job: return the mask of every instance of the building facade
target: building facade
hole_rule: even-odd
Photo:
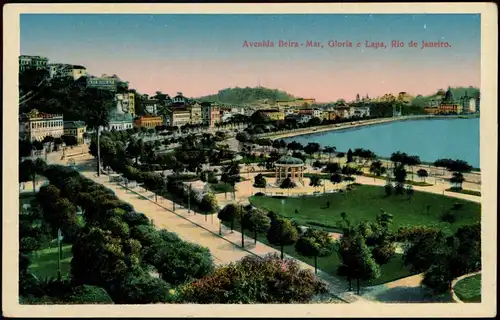
[[[202,123],[211,127],[215,126],[215,124],[220,122],[221,120],[221,112],[219,107],[218,106],[211,103],[205,102],[207,103],[202,103],[201,109],[202,117]]]
[[[47,136],[51,136],[55,138],[60,138],[64,133],[64,123],[62,114],[48,114],[39,112],[35,108],[28,113],[19,115],[19,135],[20,139],[25,139],[31,141],[42,141]]]
[[[39,56],[22,55],[20,56],[19,57],[19,71],[21,72],[31,68],[34,68],[38,70],[45,69],[47,68],[47,66],[49,59],[45,57]]]
[[[154,128],[163,125],[163,118],[160,116],[142,116],[135,119],[134,120],[134,126],[137,127]]]
[[[72,136],[76,138],[78,144],[80,144],[84,142],[84,134],[86,131],[86,126],[84,122],[82,121],[64,121],[64,135],[68,136]]]
[[[64,78],[69,77],[74,79],[72,80],[76,80],[82,77],[87,76],[87,71],[85,67],[80,65],[76,65],[57,63],[48,64],[49,75],[51,79],[60,78]]]
[[[180,127],[190,123],[191,119],[191,112],[188,108],[184,107],[169,107],[171,108],[167,110],[167,112],[170,118],[170,125]]]
[[[202,108],[200,104],[196,102],[189,107],[190,111],[190,123],[194,125],[198,125],[203,123],[202,110]]]
[[[127,92],[129,93],[123,93],[115,94],[116,112],[119,114],[130,114],[132,117],[135,116],[135,94],[131,92]]]
[[[271,120],[273,121],[277,121],[284,120],[285,116],[284,112],[279,110],[280,109],[261,109],[260,112]]]

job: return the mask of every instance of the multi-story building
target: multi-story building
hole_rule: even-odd
[[[365,107],[361,106],[354,106],[350,108],[349,113],[350,117],[356,116],[357,117],[369,117],[370,115],[370,107],[366,106]]]
[[[318,118],[322,118],[322,114],[323,112],[322,110],[318,108],[314,108],[313,110],[312,108],[313,113],[313,117]]]
[[[121,114],[125,114],[127,113],[131,115],[132,117],[135,116],[135,96],[133,92],[129,92],[127,93],[121,93],[115,94],[116,110],[117,113]]]
[[[64,78],[69,77],[74,79],[72,80],[76,80],[82,77],[87,76],[87,71],[85,67],[80,65],[76,65],[57,63],[48,64],[49,75],[51,79],[60,78]]]
[[[195,103],[189,106],[190,114],[191,112],[190,119],[190,123],[194,125],[202,124],[203,122],[202,112],[202,108],[200,104],[196,102]]]
[[[51,136],[55,138],[61,137],[64,133],[64,123],[62,114],[48,114],[40,112],[34,108],[29,113],[21,114],[19,117],[19,135],[20,139],[26,139],[30,141],[36,141],[34,140],[42,141],[47,136]]]
[[[68,136],[72,136],[76,138],[77,143],[80,144],[84,142],[84,134],[86,131],[86,124],[82,121],[64,121],[64,135]]]
[[[443,102],[439,107],[439,113],[444,114],[461,114],[462,112],[462,105],[458,104],[460,103]]]
[[[22,55],[20,56],[19,57],[19,71],[21,72],[31,68],[36,68],[37,70],[46,69],[49,60],[48,58],[39,56]]]
[[[221,121],[221,113],[220,108],[216,105],[212,103],[207,102],[203,102],[201,105],[202,119],[203,124],[207,125],[211,127],[215,126],[215,124]]]
[[[284,120],[285,117],[284,112],[277,109],[262,109],[258,111],[260,112],[271,120],[275,121]]]
[[[339,119],[339,118],[338,114],[334,111],[328,110],[323,112],[323,119],[328,120],[335,120]]]
[[[160,126],[164,124],[163,119],[161,116],[141,116],[134,119],[134,126],[136,127],[155,128],[156,126]]]
[[[145,110],[151,115],[157,115],[158,113],[158,107],[159,103],[158,100],[149,98],[151,99],[148,99],[143,102],[144,110]]]
[[[462,105],[455,100],[453,94],[451,90],[451,88],[448,88],[442,101],[439,106],[439,113],[444,114],[454,113],[458,114],[462,113]]]
[[[180,127],[190,123],[191,119],[191,112],[187,107],[183,106],[177,107],[171,106],[168,110],[167,108],[167,113],[170,119],[170,125]]]

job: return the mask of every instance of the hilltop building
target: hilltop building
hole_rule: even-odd
[[[87,77],[87,71],[85,67],[80,65],[65,64],[59,63],[51,63],[47,65],[49,73],[49,77],[52,79],[61,78],[72,78],[73,80],[77,80],[82,77]]]
[[[45,57],[40,56],[22,55],[20,56],[19,57],[19,71],[21,72],[31,68],[36,68],[37,70],[46,69],[49,59]]]
[[[41,141],[47,136],[51,136],[55,138],[61,137],[64,133],[64,123],[62,114],[49,114],[40,112],[34,108],[29,113],[21,114],[19,117],[19,135],[20,139],[26,139],[32,142],[36,140]]]

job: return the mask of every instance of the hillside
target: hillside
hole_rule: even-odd
[[[247,87],[244,88],[237,87],[233,88],[228,88],[221,90],[216,94],[206,96],[197,98],[197,100],[204,101],[234,104],[239,104],[262,103],[266,101],[272,103],[277,100],[290,100],[298,98],[288,93],[277,89],[271,89],[263,87],[257,87],[253,88]]]

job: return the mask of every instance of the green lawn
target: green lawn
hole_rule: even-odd
[[[268,211],[273,211],[295,220],[302,225],[321,225],[334,230],[341,220],[341,213],[346,212],[351,221],[373,221],[382,209],[393,215],[394,221],[391,230],[395,231],[400,227],[407,225],[421,225],[436,226],[444,230],[454,231],[461,226],[474,223],[480,220],[481,207],[478,203],[430,193],[415,191],[410,201],[406,195],[398,195],[386,196],[384,188],[379,186],[357,185],[352,191],[299,198],[287,198],[283,206],[280,198],[264,196],[254,196],[249,199],[252,205]],[[456,219],[452,224],[440,221],[441,215],[449,211],[453,211]],[[460,208],[452,210],[454,204],[461,204]],[[326,208],[326,202],[330,201],[330,208]]]
[[[426,182],[422,181],[406,180],[405,183],[410,185],[417,186],[432,186],[433,184]],[[386,180],[388,178],[385,176],[377,176],[373,174],[365,173],[364,172],[363,176],[382,180]]]
[[[46,249],[40,250],[31,254],[30,255],[31,263],[29,269],[34,275],[40,279],[44,278],[49,277],[57,278],[58,273],[58,252],[57,243],[56,245]],[[72,258],[71,245],[63,245],[62,250],[61,270],[61,274],[63,278],[69,276],[70,262]]]
[[[478,274],[461,280],[454,285],[454,290],[457,296],[464,302],[481,302],[481,274]]]

